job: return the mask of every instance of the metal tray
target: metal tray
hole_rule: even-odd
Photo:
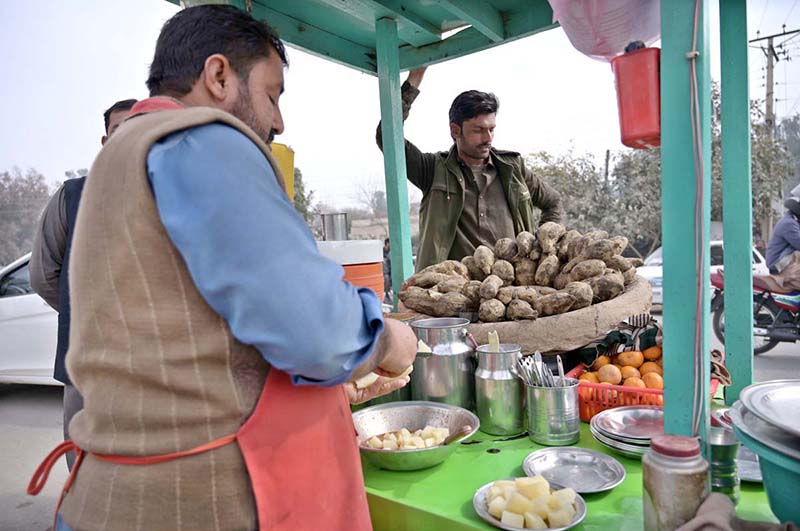
[[[585,494],[607,491],[617,486],[625,479],[626,473],[624,467],[615,458],[598,451],[576,447],[553,447],[535,451],[528,455],[523,462],[523,469],[530,478],[540,473],[549,482],[572,488],[578,493]]]
[[[729,414],[736,427],[748,436],[779,453],[794,459],[800,461],[800,439],[799,439],[764,421],[753,414],[743,405],[741,401],[738,401],[733,404]]]
[[[650,443],[650,439],[644,439],[628,438],[624,436],[609,433],[599,428],[596,421],[597,415],[595,415],[590,421],[590,426],[593,430],[606,438],[614,441],[632,445],[646,449],[649,448]]]
[[[590,431],[593,437],[599,442],[605,446],[625,456],[640,460],[649,447],[632,445],[611,439],[598,432],[590,427]]]
[[[736,460],[738,474],[741,481],[760,483],[763,481],[758,456],[744,445],[740,445],[738,456]]]
[[[749,412],[766,422],[783,430],[796,437],[800,437],[800,415],[788,413],[800,411],[800,379],[785,379],[760,383],[751,385],[742,390],[739,398]]]
[[[494,482],[493,481],[481,487],[476,491],[473,497],[473,507],[479,517],[488,523],[498,528],[510,531],[517,531],[524,528],[519,528],[506,525],[488,513],[488,506],[486,498],[488,491]],[[548,528],[548,531],[563,531],[573,528],[583,521],[587,512],[587,506],[580,494],[576,494],[575,502],[576,514],[572,521],[568,526],[552,528]],[[558,490],[563,487],[551,483],[551,489]],[[515,478],[506,478],[512,482]]]
[[[592,418],[592,422],[600,432],[610,438],[636,444],[648,444],[652,437],[664,433],[663,416],[663,409],[659,406],[625,406],[610,409],[600,412]]]

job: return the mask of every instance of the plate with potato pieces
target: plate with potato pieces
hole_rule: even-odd
[[[581,523],[586,516],[587,508],[584,499],[572,489],[550,484],[541,474],[534,477],[514,478],[490,482],[477,490],[473,498],[473,505],[476,512],[483,520],[496,527],[511,531],[526,529],[557,531],[567,530]]]

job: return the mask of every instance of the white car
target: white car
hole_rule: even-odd
[[[637,269],[637,274],[648,280],[651,286],[653,296],[652,303],[659,305],[663,304],[663,274],[662,267],[663,263],[662,254],[662,247],[660,247],[644,260],[644,266]],[[713,274],[723,268],[723,242],[719,240],[710,241],[710,270]],[[765,258],[761,255],[759,251],[754,248],[752,249],[753,263],[753,275],[768,275],[769,273]]]
[[[61,385],[53,376],[57,338],[57,313],[31,289],[29,273],[29,253],[0,270],[0,383],[13,383],[51,385]]]

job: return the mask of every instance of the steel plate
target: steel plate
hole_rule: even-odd
[[[610,438],[636,444],[649,444],[651,437],[664,434],[663,415],[663,409],[659,406],[626,406],[609,409],[601,412],[592,418],[592,422],[598,431]]]
[[[741,391],[739,398],[749,412],[766,422],[783,430],[796,437],[800,437],[800,415],[787,413],[800,411],[800,379],[784,379],[750,385]]]
[[[800,461],[800,438],[795,437],[766,422],[754,415],[743,405],[741,401],[737,401],[733,405],[729,413],[734,425],[746,435],[777,452],[794,459]]]
[[[738,474],[741,481],[760,483],[763,481],[758,456],[744,445],[740,445],[738,456],[736,461],[737,465]]]
[[[555,447],[538,450],[528,455],[523,463],[523,469],[530,478],[540,473],[549,482],[572,488],[578,493],[585,494],[607,491],[617,486],[624,480],[626,473],[624,467],[614,458],[606,454],[592,450],[576,447]]]
[[[605,446],[623,455],[640,460],[649,447],[645,446],[636,446],[611,439],[598,432],[590,427],[590,431],[593,437],[599,442]]]
[[[473,500],[473,507],[477,514],[486,522],[498,528],[510,531],[517,531],[524,528],[513,527],[505,524],[488,513],[487,493],[494,482],[493,481],[479,488],[474,495]],[[572,521],[568,526],[552,528],[547,528],[548,531],[563,531],[573,528],[582,522],[586,516],[587,510],[586,503],[580,494],[576,494],[575,503],[576,513]],[[551,489],[556,490],[563,488],[559,485],[551,484]],[[507,478],[507,480],[513,481],[515,478]]]

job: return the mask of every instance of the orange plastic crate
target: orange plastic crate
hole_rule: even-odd
[[[648,405],[663,406],[664,402],[663,397],[664,391],[659,389],[634,388],[617,385],[596,384],[591,382],[580,381],[578,386],[580,419],[588,423],[594,415],[602,411],[616,407],[638,405]],[[568,372],[566,376],[576,379],[587,370],[583,365],[579,365]],[[716,394],[719,382],[716,378],[711,378],[710,389],[712,398]]]

